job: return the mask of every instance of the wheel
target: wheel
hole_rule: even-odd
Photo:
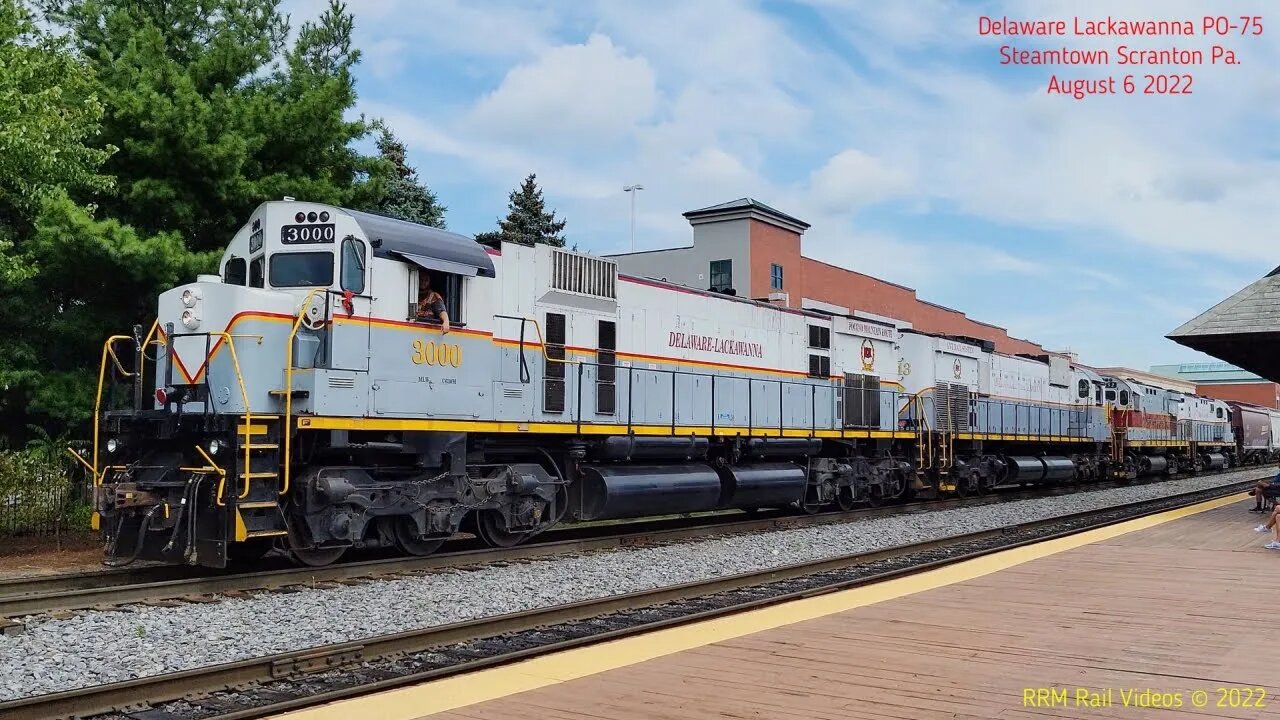
[[[272,550],[274,544],[271,539],[260,538],[252,539],[242,542],[233,542],[227,544],[226,552],[228,561],[235,565],[242,565],[251,564],[261,559]]]
[[[971,477],[963,474],[956,478],[954,494],[958,498],[966,498],[969,493]]]
[[[312,567],[320,567],[330,565],[337,561],[346,551],[347,547],[329,548],[297,548],[291,547],[289,551],[291,556],[300,564]]]
[[[503,548],[513,547],[526,539],[530,533],[524,532],[513,533],[506,529],[501,513],[494,510],[484,510],[477,513],[475,520],[476,535],[489,546]]]
[[[881,487],[878,485],[874,485],[869,488],[867,499],[867,504],[871,507],[879,507],[883,502],[883,497]]]
[[[837,505],[841,511],[848,511],[853,509],[855,504],[854,492],[852,487],[846,486],[839,488],[837,495]]]
[[[448,537],[417,537],[416,532],[416,524],[411,517],[402,515],[392,518],[392,532],[396,547],[406,554],[417,556],[429,555],[439,549]]]
[[[302,565],[313,567],[320,567],[332,564],[342,556],[348,548],[344,546],[333,548],[324,548],[308,547],[302,537],[296,533],[291,524],[287,536],[287,548],[290,554],[296,562]]]

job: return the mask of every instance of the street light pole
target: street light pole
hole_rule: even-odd
[[[634,253],[635,247],[634,241],[635,239],[635,206],[637,192],[644,189],[643,185],[636,184],[634,185],[624,186],[623,190],[630,194],[630,251]]]

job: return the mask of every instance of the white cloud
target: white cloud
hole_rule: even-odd
[[[478,101],[470,115],[469,124],[479,133],[503,140],[530,143],[548,142],[573,144],[614,141],[626,136],[653,113],[656,100],[654,73],[643,57],[629,56],[606,35],[593,34],[585,44],[559,46],[547,50],[534,61],[511,69],[497,88]]]
[[[903,168],[886,164],[879,159],[853,147],[842,151],[831,157],[824,165],[813,172],[809,180],[809,190],[817,207],[825,212],[836,213],[850,212],[862,206],[872,204],[902,194],[909,189],[911,182]]]
[[[585,247],[605,250],[625,243],[628,207],[622,184],[644,183],[637,207],[637,247],[686,244],[691,234],[681,211],[750,194],[813,224],[804,242],[808,254],[918,288],[928,300],[951,293],[951,305],[1031,339],[1115,352],[1125,342],[1151,348],[1169,327],[1152,327],[1195,305],[1193,298],[1231,285],[1242,263],[1276,264],[1272,228],[1279,224],[1280,142],[1257,121],[1280,116],[1280,81],[1273,72],[1280,55],[1274,43],[1234,38],[1245,64],[1230,68],[1196,68],[1196,95],[1181,98],[1119,97],[1078,102],[1045,95],[1041,76],[998,66],[995,40],[975,35],[978,14],[1067,18],[1082,11],[1076,1],[868,3],[807,0],[827,24],[818,36],[754,5],[723,0],[697,2],[518,4],[379,0],[356,7],[358,28],[384,38],[369,55],[375,72],[397,73],[398,38],[409,56],[430,46],[458,63],[428,63],[425,70],[482,85],[459,105],[439,107],[428,97],[362,104],[362,109],[388,118],[416,153],[454,160],[452,169],[501,198],[528,171],[537,171],[550,199],[570,221],[569,233]],[[943,211],[1008,228],[1052,231],[1062,247],[998,247],[971,229],[915,238],[884,222],[866,226],[872,207],[889,200],[925,217]],[[970,306],[958,288],[993,273],[1036,279],[1036,291],[1016,304]],[[1129,3],[1111,13],[1137,17],[1200,17],[1204,7],[1189,0]],[[1144,252],[1163,268],[1185,259],[1185,276],[1175,284],[1131,260]],[[1115,310],[1105,333],[1089,315],[1113,306],[1122,290],[1139,311]],[[1090,289],[1107,299],[1096,303],[1060,302]],[[1072,261],[1051,266],[1041,259],[1050,249]]]

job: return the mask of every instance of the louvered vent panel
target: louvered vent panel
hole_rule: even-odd
[[[336,389],[354,389],[355,385],[355,380],[351,377],[343,377],[329,376],[328,381],[328,387]]]
[[[967,432],[971,430],[970,399],[970,394],[966,385],[940,382],[935,386],[934,399],[937,430],[945,432]]]
[[[551,289],[596,297],[616,299],[616,287],[617,267],[615,262],[609,259],[579,254],[560,249],[552,249]]]

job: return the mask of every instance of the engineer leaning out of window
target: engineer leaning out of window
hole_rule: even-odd
[[[447,334],[450,329],[450,321],[443,296],[431,288],[431,280],[429,274],[425,272],[419,272],[419,293],[420,299],[418,303],[416,314],[417,319],[432,322],[437,322],[441,324],[442,333]]]

